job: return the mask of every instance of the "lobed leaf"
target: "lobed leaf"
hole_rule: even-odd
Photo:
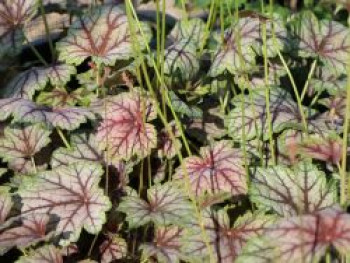
[[[201,148],[200,153],[201,157],[194,156],[184,159],[184,165],[186,170],[184,170],[182,166],[178,167],[173,178],[176,180],[187,180],[186,177],[188,175],[192,191],[198,196],[206,192],[215,194],[222,191],[230,193],[232,196],[245,194],[247,191],[247,186],[245,174],[245,170],[243,166],[243,157],[241,152],[239,149],[235,149],[230,146],[230,142],[222,140],[211,146]]]
[[[22,200],[23,205],[21,209],[23,215],[27,215],[45,213],[57,217],[56,233],[64,235],[64,239],[61,239],[61,244],[68,244],[77,240],[83,227],[88,233],[95,234],[100,231],[105,220],[105,213],[110,209],[111,205],[110,201],[103,193],[102,189],[99,189],[98,184],[103,173],[101,166],[94,163],[85,163],[81,162],[66,166],[62,166],[51,171],[41,172],[34,178],[28,180],[22,184],[18,192]]]
[[[168,224],[183,225],[187,224],[192,220],[193,207],[185,194],[172,183],[168,183],[161,185],[155,185],[147,190],[148,203],[137,196],[132,195],[124,197],[118,207],[118,211],[124,212],[130,228],[135,228],[146,224],[152,222],[157,225],[170,225]]]
[[[181,20],[176,23],[169,35],[170,39],[171,39],[175,42],[179,41],[183,39],[189,39],[194,43],[202,43],[203,40],[204,42],[205,23],[199,18],[193,18],[191,19],[185,20]]]
[[[182,147],[181,141],[176,137],[180,137],[180,132],[179,132],[175,122],[173,121],[169,123],[169,126],[175,138],[175,141],[172,140],[171,137],[166,128],[163,128],[161,132],[158,135],[157,157],[162,158],[172,159],[177,154],[177,150],[181,151],[181,145]]]
[[[37,262],[44,263],[63,263],[63,258],[60,250],[54,246],[52,245],[47,245],[31,251],[28,255],[21,256],[18,261],[15,262],[18,263],[39,263]]]
[[[121,259],[125,257],[127,253],[127,244],[125,240],[117,235],[109,235],[107,240],[106,240],[101,244],[99,248],[101,255],[101,263],[108,263],[113,262],[116,260]]]
[[[156,131],[153,125],[147,122],[154,119],[156,115],[153,104],[154,102],[145,96],[143,96],[138,92],[130,92],[126,93],[123,93],[113,98],[106,102],[107,112],[100,114],[103,116],[103,120],[97,129],[96,138],[100,146],[100,150],[109,149],[107,150],[112,160],[118,160],[122,159],[127,160],[134,156],[142,158],[150,154],[151,150],[156,147],[157,139]]]
[[[60,59],[69,64],[79,65],[86,59],[90,57],[97,64],[114,65],[117,60],[126,60],[134,57],[132,40],[137,44],[142,51],[150,37],[150,29],[143,25],[143,29],[146,39],[143,39],[139,32],[136,31],[135,40],[130,31],[127,17],[124,12],[116,5],[97,6],[91,13],[85,13],[83,16],[78,18],[70,27],[67,37],[60,41],[57,46],[60,53]]]

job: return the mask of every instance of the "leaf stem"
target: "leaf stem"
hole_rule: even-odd
[[[310,70],[306,81],[302,91],[300,99],[301,99],[302,102],[304,98],[309,85],[310,80],[313,75],[316,68],[317,60],[316,58],[313,62]]]
[[[58,134],[63,142],[66,148],[69,148],[67,149],[71,150],[71,146],[66,138],[63,133],[61,129],[57,127],[56,126],[56,130]]]
[[[55,55],[55,51],[52,40],[50,32],[50,29],[48,24],[44,7],[43,2],[43,0],[39,0],[39,4],[40,10],[43,20],[44,23],[46,36],[48,40],[49,44],[50,52],[51,50],[52,61],[54,61]]]

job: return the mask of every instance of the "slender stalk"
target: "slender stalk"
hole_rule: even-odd
[[[63,142],[66,148],[69,148],[67,149],[71,150],[71,146],[66,138],[63,133],[61,129],[57,127],[56,126],[56,130],[58,134]]]
[[[34,46],[29,40],[26,35],[24,31],[23,32],[24,38],[26,42],[32,51],[43,65],[48,66],[48,63],[46,61],[37,50]]]
[[[349,129],[350,107],[350,65],[348,65],[347,70],[348,79],[347,84],[347,93],[346,106],[345,121],[343,130],[342,151],[342,156],[341,177],[341,192],[340,205],[345,206],[350,193],[346,193],[346,180],[347,180],[346,176],[347,160],[347,153],[348,137]]]
[[[94,238],[90,246],[87,256],[90,257],[92,253],[94,247],[96,243],[98,236],[98,235],[97,233],[94,237]]]
[[[35,175],[37,172],[37,170],[34,157],[32,155],[31,158],[31,162]]]
[[[304,98],[308,88],[309,84],[310,81],[315,71],[317,62],[317,60],[316,58],[313,62],[310,70],[306,81],[302,91],[300,99],[301,99],[302,102]]]
[[[39,0],[39,6],[42,18],[44,23],[46,36],[48,40],[49,44],[50,52],[51,50],[52,61],[54,61],[55,55],[55,49],[53,45],[53,43],[50,32],[50,29],[47,21],[46,14],[43,3],[43,0]]]

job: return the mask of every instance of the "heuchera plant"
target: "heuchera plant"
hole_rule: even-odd
[[[102,1],[20,0],[0,0],[0,261],[24,263],[51,262],[157,262],[161,263],[200,262],[267,262],[348,262],[350,253],[350,181],[347,161],[350,112],[350,86],[348,82],[350,54],[349,1],[262,1],[130,1],[106,0]]]

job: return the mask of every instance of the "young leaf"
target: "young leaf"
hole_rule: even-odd
[[[125,240],[117,235],[109,235],[107,240],[104,241],[99,247],[101,255],[101,263],[108,263],[113,262],[126,256],[127,252],[127,244]]]
[[[54,246],[52,245],[47,245],[31,251],[28,255],[21,256],[19,260],[15,262],[18,263],[39,263],[37,262],[44,263],[63,263],[63,258],[60,250]]]
[[[242,249],[248,240],[263,233],[267,228],[271,222],[271,218],[265,216],[248,214],[238,218],[233,227],[230,226],[229,218],[225,210],[213,211],[207,209],[203,211],[203,225],[209,240],[208,240],[214,254],[216,261],[226,263],[234,262],[237,256],[241,253]],[[200,226],[197,224],[187,230],[188,232],[184,235],[182,251],[188,256],[191,262],[205,262],[208,258],[208,250],[202,236]]]
[[[319,21],[313,13],[309,12],[301,13],[296,23],[294,30],[298,38],[299,44],[298,49],[299,55],[307,57],[316,57],[320,59],[327,68],[335,74],[338,75],[346,71],[347,62],[347,58],[350,52],[350,32],[348,28],[337,22],[324,20]]]
[[[108,147],[107,153],[109,153],[112,159],[120,159],[129,160],[131,157],[136,156],[142,158],[150,154],[151,150],[156,147],[157,140],[156,135],[156,131],[153,125],[146,122],[153,120],[156,116],[153,104],[153,101],[137,92],[130,92],[128,93],[123,93],[106,102],[107,106],[107,111],[105,115],[103,108],[100,114],[104,118],[97,131],[96,139],[99,143],[101,151]]]
[[[235,149],[230,146],[230,142],[224,140],[218,142],[211,146],[201,148],[200,153],[201,157],[194,156],[186,158],[184,162],[186,170],[185,172],[182,166],[177,168],[174,178],[183,182],[188,174],[190,180],[192,191],[198,196],[206,192],[215,194],[222,191],[230,193],[233,195],[241,195],[247,193],[247,186],[245,172],[243,165],[243,157],[241,152],[239,149]]]
[[[242,133],[244,128],[246,139],[248,140],[253,138],[262,136],[264,139],[268,139],[269,129],[269,124],[267,120],[265,89],[257,89],[252,91],[252,95],[238,95],[233,100],[233,104],[235,107],[228,115],[225,120],[229,135],[235,140],[241,141],[242,137]],[[289,126],[295,126],[301,124],[301,119],[298,107],[289,94],[280,88],[272,87],[270,90],[270,108],[272,132],[279,132]],[[244,122],[243,124],[242,111],[242,107],[244,107]]]
[[[26,215],[44,213],[57,217],[56,233],[62,233],[65,238],[60,242],[63,244],[68,244],[77,240],[83,227],[89,233],[95,234],[100,231],[105,220],[105,213],[110,209],[111,205],[110,201],[103,193],[102,189],[99,189],[98,184],[103,173],[101,166],[97,164],[80,162],[66,167],[62,166],[53,170],[39,173],[35,178],[30,178],[20,186],[19,192],[23,205],[21,209],[22,215]]]
[[[251,199],[260,209],[271,210],[281,216],[290,216],[314,212],[331,206],[336,203],[336,189],[334,184],[328,183],[324,173],[318,170],[315,166],[308,162],[301,162],[292,170],[285,166],[279,165],[268,168],[258,168],[253,177],[250,192]]]
[[[97,7],[90,13],[86,13],[72,24],[68,32],[68,36],[58,43],[57,48],[60,53],[60,59],[70,64],[79,65],[86,59],[90,57],[97,64],[114,65],[117,60],[126,60],[133,57],[133,46],[132,41],[135,41],[141,50],[143,49],[150,36],[150,29],[143,25],[143,31],[146,38],[144,40],[138,31],[134,40],[130,30],[127,17],[119,7],[114,5],[108,5],[103,7]]]
[[[9,167],[17,172],[25,173],[34,171],[34,167],[32,166],[31,159],[37,153],[44,147],[50,143],[50,131],[44,128],[39,124],[27,126],[21,125],[13,125],[6,127],[4,133],[4,137],[0,139],[0,156],[5,161],[9,163]]]
[[[140,246],[140,250],[142,250],[142,258],[147,259],[156,258],[158,262],[163,263],[176,263],[180,262],[180,259],[183,259],[182,252],[180,251],[181,245],[181,238],[183,231],[180,227],[172,226],[170,227],[158,227],[155,231],[155,235],[152,242],[148,243],[145,243]]]
[[[123,212],[127,215],[126,219],[129,223],[129,227],[134,228],[144,225],[151,222],[155,223],[157,225],[167,225],[171,224],[180,225],[188,224],[193,217],[193,207],[184,193],[172,183],[169,183],[161,185],[156,185],[147,190],[148,203],[137,196],[130,195],[123,198],[117,210]]]
[[[13,204],[10,192],[8,191],[10,190],[9,188],[4,186],[0,186],[0,224],[4,223],[9,214]]]
[[[18,247],[16,248],[22,249],[46,239],[47,231],[47,225],[49,221],[49,216],[44,214],[45,215],[39,214],[32,214],[22,219],[22,225],[17,227],[11,228],[7,230],[0,234],[0,254],[3,254],[13,247]]]
[[[23,26],[30,20],[35,13],[36,9],[36,5],[35,1],[31,0],[0,0],[0,58],[6,55],[16,55],[22,50],[23,44],[24,39],[22,31]]]
[[[180,137],[180,133],[177,128],[175,122],[170,122],[169,125],[173,133],[175,138],[175,142],[172,140],[170,135],[164,127],[161,132],[158,135],[158,144],[157,149],[158,147],[157,156],[160,158],[164,158],[171,159],[176,156],[177,150],[181,150],[182,145],[180,140],[176,137]]]
[[[350,228],[349,223],[350,216],[338,209],[332,208],[313,214],[288,218],[283,219],[277,224],[266,231],[262,239],[255,240],[251,240],[245,248],[241,258],[237,262],[267,262],[318,262],[325,253],[327,249],[331,246],[337,250],[340,254],[345,255],[349,252]]]

